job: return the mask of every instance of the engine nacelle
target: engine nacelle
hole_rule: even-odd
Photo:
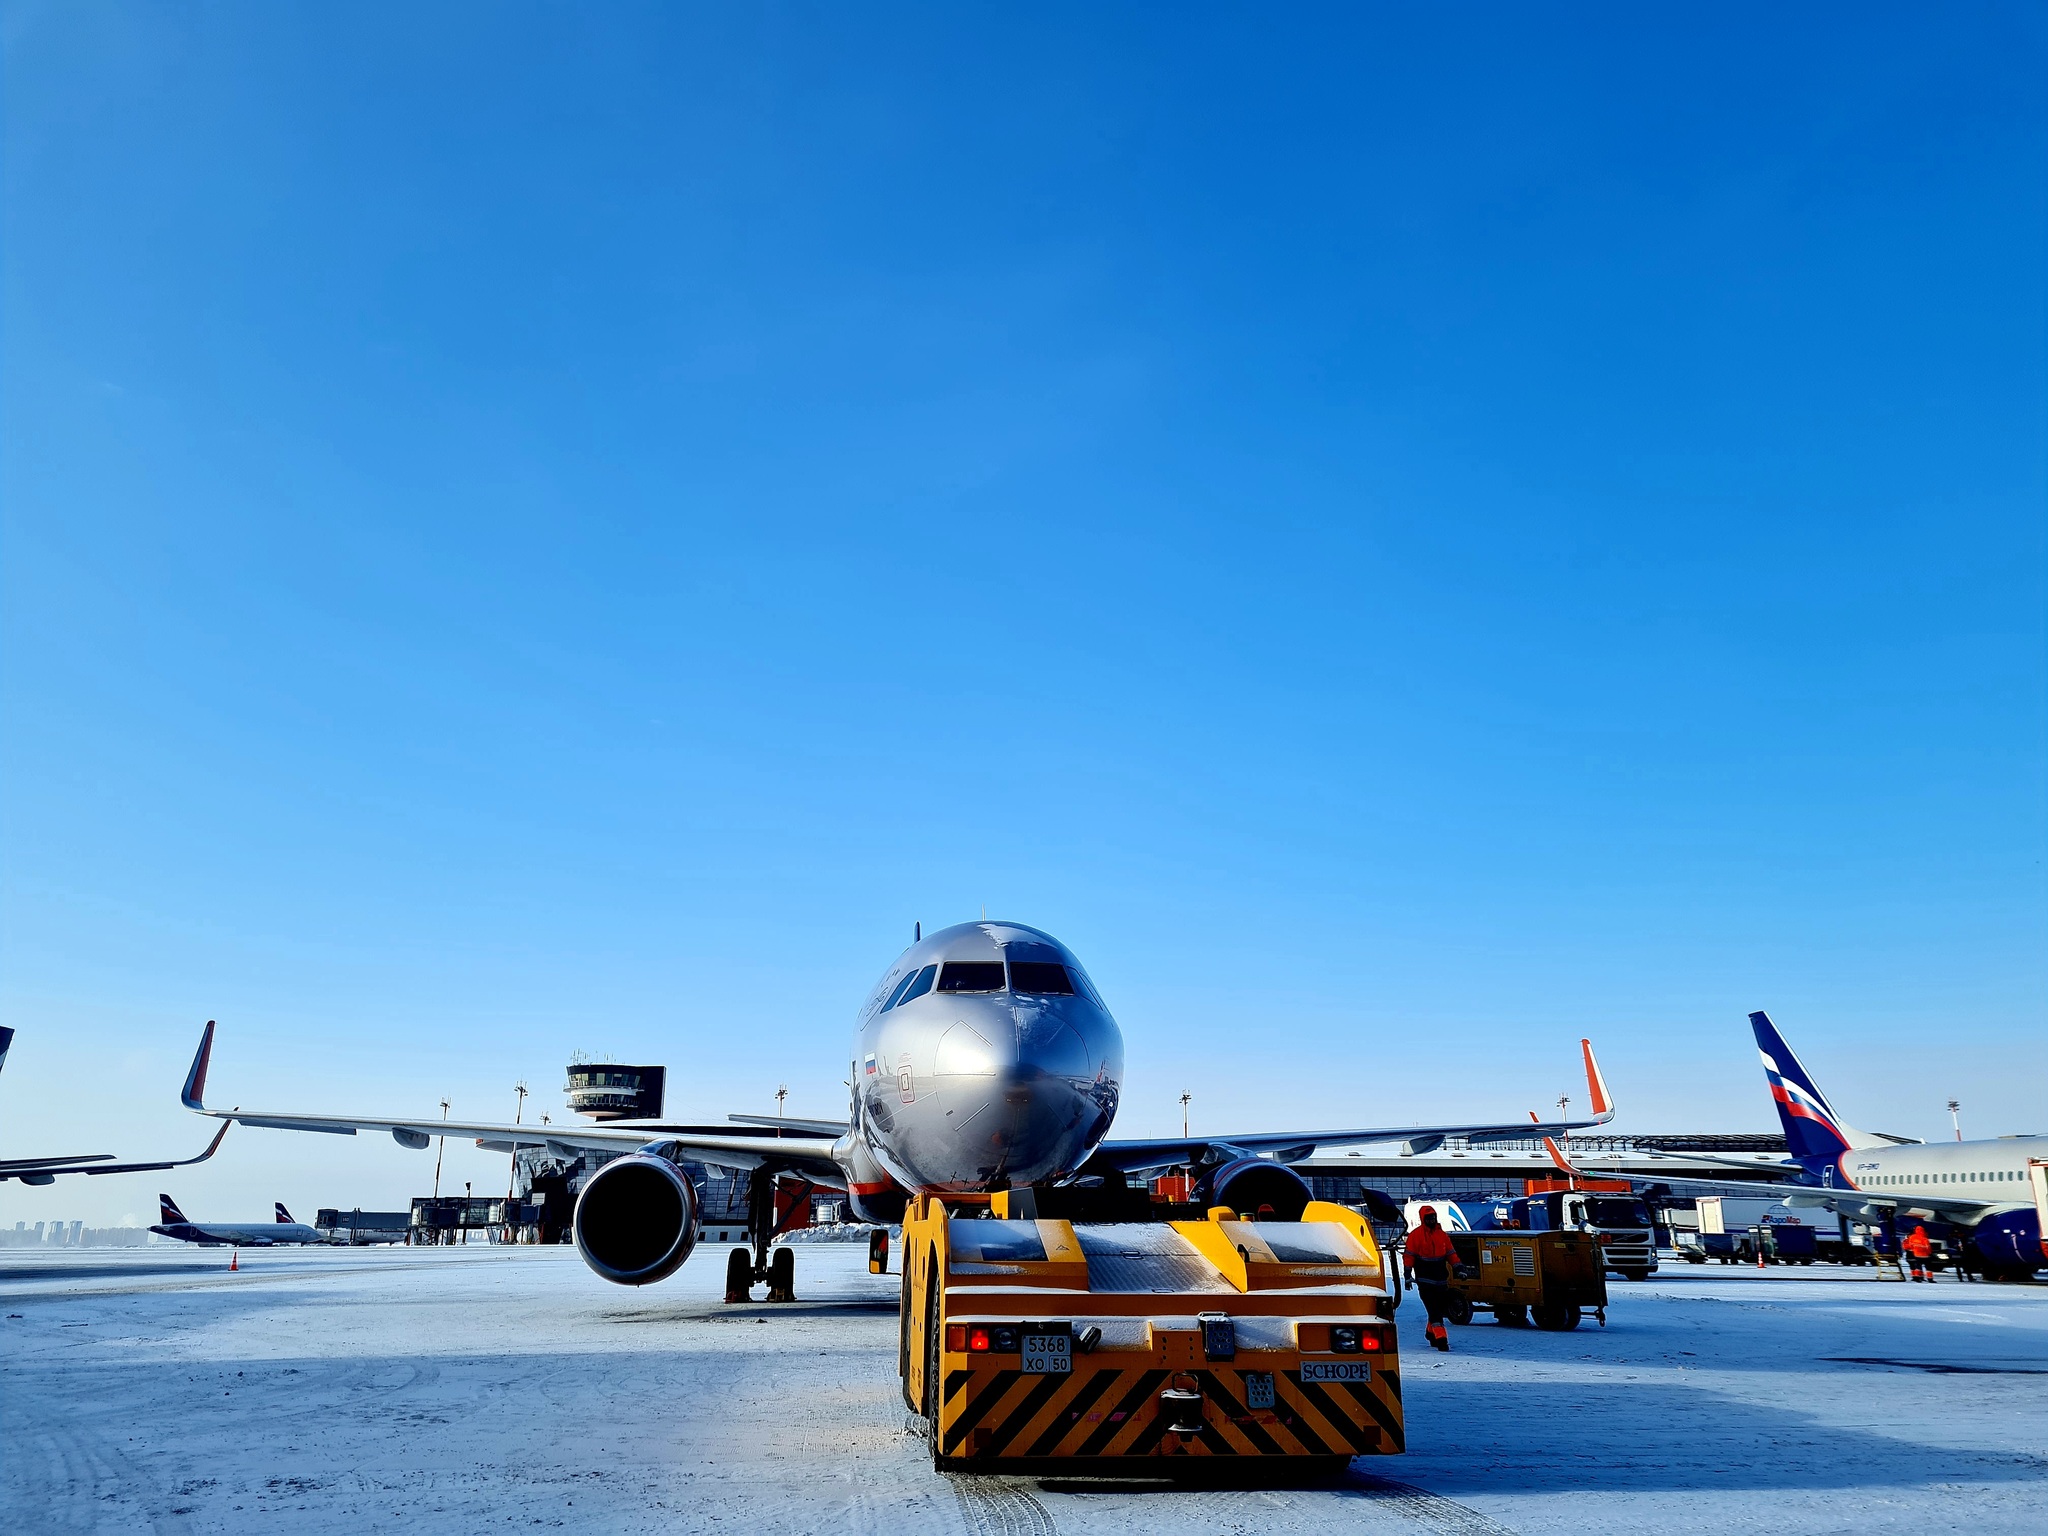
[[[621,1285],[644,1285],[665,1279],[685,1262],[697,1242],[701,1217],[701,1199],[687,1174],[667,1157],[644,1150],[609,1162],[590,1178],[579,1197],[573,1217],[574,1242],[587,1265],[601,1277]]]
[[[1984,1219],[1971,1231],[1971,1241],[1989,1268],[2008,1273],[2031,1273],[2048,1260],[2048,1250],[2044,1250],[2039,1219],[2034,1211],[2025,1208],[1996,1213]]]
[[[1218,1166],[1201,1178],[1200,1188],[1205,1205],[1227,1206],[1243,1216],[1298,1222],[1314,1193],[1302,1177],[1286,1165],[1256,1157],[1244,1157]]]

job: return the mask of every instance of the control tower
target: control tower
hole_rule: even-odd
[[[628,1065],[619,1063],[571,1061],[564,1090],[571,1110],[597,1121],[659,1118],[662,1113],[665,1089],[665,1067],[657,1065]]]

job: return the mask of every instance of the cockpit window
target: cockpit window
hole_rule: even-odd
[[[905,979],[897,994],[886,1004],[883,1011],[906,1003],[930,991],[938,968],[936,965],[927,965]]]
[[[946,962],[937,984],[941,993],[998,993],[1005,989],[1004,965],[1000,962]]]
[[[1012,991],[1020,993],[1051,995],[1074,995],[1076,990],[1064,965],[1038,961],[1020,961],[1012,959],[1009,966]]]
[[[880,1011],[886,1011],[896,1006],[904,993],[915,979],[917,973],[913,970],[901,977],[885,1001]]]

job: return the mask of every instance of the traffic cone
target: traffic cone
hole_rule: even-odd
[[[239,1247],[231,1249],[231,1257],[230,1272],[236,1272],[238,1268]]]

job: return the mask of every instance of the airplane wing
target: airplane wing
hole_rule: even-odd
[[[1827,1209],[1862,1220],[1863,1213],[1931,1217],[1974,1224],[1999,1204],[2014,1204],[1917,1192],[1870,1191],[1782,1181],[1740,1181],[1646,1174],[1638,1167],[1619,1169],[1601,1167],[1599,1159],[1584,1159],[1579,1166],[1568,1160],[1548,1137],[1545,1145],[1554,1164],[1567,1175],[1625,1179],[1633,1184],[1654,1185],[1682,1197],[1764,1198],[1785,1200],[1797,1206]],[[1736,1166],[1748,1166],[1726,1158],[1701,1159]]]
[[[771,1131],[736,1127],[729,1135],[651,1125],[608,1128],[442,1120],[430,1117],[336,1115],[283,1111],[206,1108],[203,1097],[216,1024],[208,1021],[180,1096],[184,1107],[209,1117],[256,1127],[344,1135],[366,1131],[389,1133],[400,1145],[423,1150],[437,1137],[472,1138],[482,1149],[508,1153],[520,1148],[550,1148],[565,1156],[587,1149],[626,1153],[657,1143],[674,1147],[681,1158],[741,1170],[768,1167],[801,1173],[824,1186],[838,1188],[844,1178],[831,1156],[832,1141],[823,1137],[781,1135]]]
[[[202,1162],[212,1157],[224,1138],[229,1126],[223,1125],[206,1148],[195,1156],[180,1160],[122,1163],[107,1160],[111,1154],[100,1154],[68,1162],[57,1160],[26,1160],[0,1165],[0,1181],[15,1179],[30,1185],[47,1185],[58,1175],[77,1173],[96,1175],[165,1170]]]
[[[58,1165],[80,1165],[113,1160],[115,1154],[86,1154],[0,1160],[0,1174],[33,1170]]]
[[[1452,1135],[1477,1140],[1556,1135],[1607,1123],[1616,1113],[1589,1040],[1582,1040],[1582,1053],[1593,1114],[1591,1119],[1567,1122],[1493,1122],[1342,1129],[1316,1132],[1282,1132],[1195,1138],[1104,1141],[1091,1163],[1132,1171],[1188,1163],[1216,1162],[1236,1153],[1267,1156],[1284,1163],[1306,1159],[1322,1146],[1405,1140],[1414,1153],[1430,1152]]]
[[[842,1120],[807,1119],[745,1114],[730,1114],[727,1118],[730,1123],[785,1133],[793,1131],[799,1133],[836,1139],[850,1130],[850,1122]]]

